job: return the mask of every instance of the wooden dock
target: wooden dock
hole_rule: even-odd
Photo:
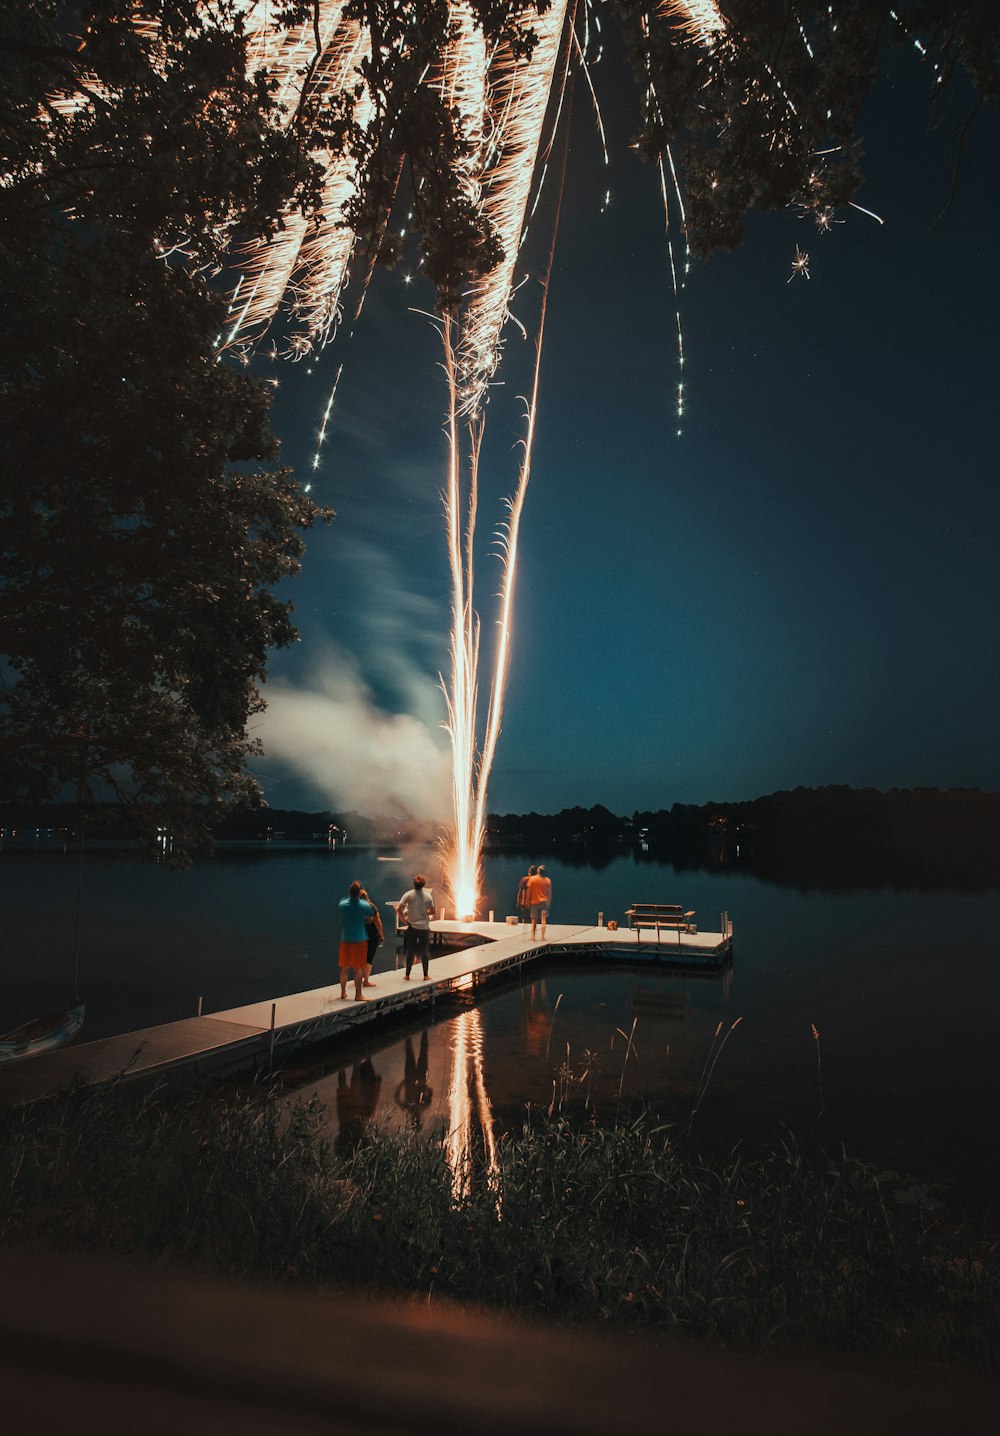
[[[439,945],[459,941],[474,944],[437,956],[432,945],[429,979],[423,980],[418,961],[408,982],[403,966],[376,969],[363,1001],[355,1001],[351,982],[347,1001],[340,998],[339,976],[328,986],[85,1043],[0,1065],[0,1105],[18,1105],[63,1091],[74,1083],[91,1085],[152,1075],[197,1062],[227,1056],[266,1056],[278,1046],[329,1037],[429,1006],[447,995],[474,990],[507,973],[543,959],[589,957],[659,962],[692,969],[718,968],[731,956],[731,928],[725,933],[661,933],[658,943],[654,934],[598,926],[549,924],[546,941],[532,941],[528,925],[448,920],[432,923],[432,937]],[[381,962],[394,955],[391,943],[381,950]]]

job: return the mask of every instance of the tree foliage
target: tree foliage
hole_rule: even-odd
[[[929,105],[943,105],[959,73],[965,78],[969,109],[955,125],[956,172],[964,133],[980,104],[1000,97],[1000,10],[993,0],[847,0],[834,5],[783,0],[726,0],[718,6],[720,29],[709,44],[692,34],[691,13],[714,8],[671,0],[609,0],[596,9],[606,24],[621,26],[638,88],[636,147],[644,158],[656,163],[670,146],[684,192],[686,237],[692,252],[703,257],[739,244],[748,211],[796,207],[826,229],[839,209],[853,199],[862,181],[862,150],[857,128],[886,44],[907,44],[927,74]],[[394,226],[393,203],[409,211],[407,225],[419,232],[423,270],[435,285],[440,308],[454,309],[469,281],[483,275],[499,258],[498,243],[483,212],[471,201],[455,163],[465,149],[456,115],[425,78],[432,74],[450,29],[446,0],[352,0],[343,12],[370,28],[373,54],[362,68],[379,118],[363,135],[339,108],[305,107],[301,123],[332,145],[352,147],[360,169],[360,185],[347,216],[372,256],[391,264],[401,255],[402,236]],[[488,40],[508,39],[517,53],[531,54],[534,18],[548,8],[548,0],[472,0],[471,7]],[[400,173],[409,178],[398,204]],[[593,77],[600,98],[601,73]]]
[[[5,296],[0,344],[0,392],[3,404],[0,574],[0,793],[47,798],[71,785],[85,797],[116,793],[130,805],[141,832],[168,825],[179,839],[198,836],[226,803],[257,797],[245,764],[256,748],[248,733],[269,648],[294,639],[289,605],[271,589],[298,570],[305,530],[320,513],[286,470],[275,465],[277,445],[268,427],[269,387],[217,358],[225,309],[208,279],[236,225],[262,234],[296,185],[307,204],[314,178],[296,137],[275,126],[266,84],[246,76],[237,7],[220,3],[211,14],[183,0],[154,3],[160,36],[155,42],[134,28],[129,2],[65,6],[4,0],[0,13],[0,221],[0,285]]]
[[[995,102],[1000,94],[1000,11],[993,0],[911,0],[893,4],[880,0],[845,0],[841,3],[789,5],[785,0],[728,0],[720,6],[725,25],[711,45],[696,45],[686,33],[681,6],[665,3],[645,22],[646,7],[622,0],[632,61],[643,95],[638,147],[646,159],[656,160],[670,144],[683,177],[687,239],[693,252],[702,256],[739,245],[748,211],[796,207],[826,229],[838,209],[852,200],[862,182],[862,148],[857,131],[863,105],[874,84],[884,43],[908,43],[926,71],[931,108],[942,101],[958,71],[964,71],[974,90],[968,114],[956,128],[956,163],[965,127],[982,101]]]

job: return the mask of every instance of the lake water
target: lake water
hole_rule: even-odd
[[[628,854],[600,864],[547,861],[554,888],[552,921],[591,922],[599,912],[620,919],[632,901],[676,901],[696,910],[701,929],[716,930],[724,909],[734,924],[734,963],[725,977],[679,976],[653,968],[613,970],[554,962],[434,1023],[398,1031],[381,1044],[350,1049],[299,1074],[303,1089],[327,1100],[340,1144],[352,1142],[371,1118],[451,1130],[463,1122],[488,1133],[520,1124],[527,1106],[627,1115],[644,1103],[664,1122],[683,1121],[691,1112],[714,1045],[729,1034],[695,1118],[705,1143],[759,1142],[782,1132],[817,1133],[871,1162],[945,1184],[978,1204],[991,1200],[1000,1174],[1000,1053],[995,1026],[1000,1005],[1000,887],[978,892],[808,889],[761,881],[734,866],[717,870],[681,868]],[[223,849],[182,875],[113,851],[87,854],[82,887],[80,981],[90,1039],[193,1015],[200,995],[206,1012],[326,984],[336,979],[337,902],[357,876],[380,903],[399,896],[420,867],[433,875],[437,861],[426,849],[391,854],[273,846]],[[0,856],[4,928],[0,983],[0,1027],[7,1029],[65,1001],[73,942],[77,868],[71,853],[8,850]],[[525,857],[498,853],[487,857],[485,908],[510,914]],[[392,962],[391,938],[380,959]]]

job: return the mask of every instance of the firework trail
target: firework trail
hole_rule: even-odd
[[[530,55],[519,54],[509,37],[488,43],[470,0],[447,0],[448,26],[438,55],[419,80],[438,94],[450,118],[456,142],[450,178],[499,244],[501,259],[472,284],[461,305],[440,320],[448,398],[446,424],[448,456],[443,502],[452,594],[450,671],[443,683],[452,753],[452,829],[445,848],[446,883],[459,916],[476,911],[488,783],[499,737],[511,647],[519,530],[530,473],[537,414],[542,340],[554,241],[545,278],[518,480],[500,536],[502,563],[496,642],[482,742],[478,744],[480,625],[474,602],[474,551],[486,399],[500,359],[534,189],[536,205],[568,93],[573,49],[590,83],[585,61],[591,16],[585,7],[583,41],[576,34],[576,0],[552,0],[541,14],[526,0],[514,17],[515,26],[535,33]],[[343,0],[316,0],[309,24],[282,26],[282,9],[271,0],[245,0],[239,7],[250,74],[265,76],[279,107],[280,122],[311,142],[316,120],[335,116],[343,142],[310,149],[323,168],[322,196],[314,214],[289,205],[273,238],[235,250],[243,271],[232,297],[225,345],[256,345],[284,306],[292,315],[287,351],[294,358],[326,344],[336,328],[359,236],[349,220],[375,158],[391,151],[393,116],[367,83],[385,61],[407,60],[403,39],[376,49],[367,21]],[[706,90],[741,45],[715,0],[654,0],[640,24],[648,39],[654,26],[667,27],[672,42],[700,50]],[[687,222],[674,157],[666,146],[659,167],[675,301],[681,287],[669,212],[676,202],[687,270]],[[775,99],[773,144],[796,118],[795,106],[766,59],[750,87]],[[366,286],[398,189],[399,175],[386,181],[368,242]],[[91,101],[101,86],[92,85],[88,97],[62,96],[56,105],[68,114]],[[154,50],[159,43],[155,22],[139,17],[135,23]],[[679,369],[684,367],[679,300],[675,305]],[[650,74],[647,103],[662,121],[662,112]],[[808,275],[808,257],[797,252],[792,272]],[[796,19],[799,42],[812,54],[803,25]],[[685,404],[682,380],[675,395],[679,417]],[[325,437],[336,381],[319,436]]]
[[[458,410],[458,391],[452,321],[447,317],[442,328],[449,401],[447,433],[449,461],[444,506],[452,586],[451,681],[444,686],[452,755],[452,831],[446,840],[445,865],[452,900],[459,918],[474,911],[479,889],[479,851],[472,847],[474,829],[472,821],[476,775],[475,731],[478,694],[477,682],[479,625],[472,603],[472,575],[471,534],[474,529],[478,486],[478,442],[469,461],[472,472],[463,533],[463,511],[461,473],[462,459]],[[481,438],[481,425],[476,438]]]
[[[538,38],[530,59],[518,61],[506,45],[498,50],[486,76],[494,129],[488,166],[480,183],[480,205],[503,246],[504,256],[475,286],[462,314],[457,345],[450,319],[444,325],[445,368],[449,395],[449,476],[445,505],[452,579],[452,672],[445,690],[453,757],[453,826],[443,848],[448,883],[458,916],[475,913],[481,884],[481,855],[485,838],[486,796],[499,733],[509,664],[519,527],[529,477],[536,418],[541,345],[540,332],[519,479],[501,537],[503,563],[495,655],[483,743],[478,747],[480,625],[474,606],[473,542],[477,516],[479,459],[485,423],[483,407],[488,385],[499,363],[502,331],[508,317],[515,265],[522,243],[529,200],[543,145],[544,124],[569,12],[567,0],[554,0],[536,31]],[[468,480],[464,488],[464,545],[461,420],[465,419],[468,435]]]
[[[489,80],[497,129],[494,157],[482,183],[482,211],[500,241],[505,257],[480,281],[474,284],[464,317],[462,338],[458,349],[463,412],[472,413],[480,407],[500,359],[501,334],[508,316],[515,267],[521,249],[527,207],[542,143],[543,127],[567,16],[567,0],[553,0],[545,14],[531,21],[537,40],[530,59],[517,59],[509,44],[501,47],[490,67]]]
[[[499,361],[529,204],[544,149],[546,115],[558,72],[564,89],[569,53],[563,42],[572,25],[569,0],[554,0],[542,17],[526,6],[521,16],[537,37],[530,58],[518,58],[506,40],[489,53],[467,0],[453,0],[448,42],[427,81],[446,100],[460,140],[455,174],[466,197],[477,206],[499,242],[504,257],[476,283],[457,317],[445,316],[441,326],[448,394],[448,467],[444,491],[444,511],[452,593],[450,673],[443,683],[452,756],[452,825],[443,853],[447,887],[459,916],[475,912],[480,887],[487,787],[499,736],[511,643],[519,525],[528,483],[537,411],[540,342],[536,348],[535,371],[517,487],[501,537],[503,564],[496,649],[482,747],[478,745],[480,625],[474,602],[474,544],[478,505],[478,468],[485,423],[484,402]],[[290,212],[277,239],[249,251],[229,339],[260,337],[288,294],[298,325],[291,344],[295,353],[325,342],[337,314],[355,236],[343,218],[360,182],[357,152],[328,157],[323,213],[333,218],[318,225]],[[358,72],[371,47],[356,22],[340,21],[340,5],[322,13],[321,51],[311,64],[297,105],[300,113],[311,95],[343,96],[356,90],[354,122],[366,133],[373,122],[373,106]],[[309,51],[309,37],[303,34],[251,50],[265,69],[292,56],[300,67]]]
[[[307,217],[300,209],[286,210],[278,235],[266,245],[254,244],[244,247],[237,256],[244,259],[241,286],[249,295],[236,312],[229,335],[230,344],[239,336],[247,343],[263,336],[288,292],[292,295],[292,310],[297,320],[290,339],[290,353],[296,357],[327,341],[335,324],[355,237],[346,221],[347,207],[358,193],[359,162],[351,146],[338,151],[321,150],[314,156],[324,169],[321,205],[316,215]],[[284,76],[278,92],[287,109],[293,75],[299,72],[311,44],[319,43],[297,96],[299,114],[309,105],[348,97],[350,120],[364,136],[372,124],[374,105],[361,68],[371,55],[371,35],[354,20],[342,20],[343,3],[336,3],[321,10],[322,23],[293,33],[296,37],[277,50],[263,41],[250,44],[253,63],[272,74],[277,66]]]
[[[479,460],[485,425],[484,404],[500,358],[533,189],[540,190],[566,93],[572,43],[579,49],[572,0],[554,0],[541,15],[527,4],[518,18],[536,34],[530,57],[518,56],[506,39],[489,52],[467,0],[452,0],[448,41],[427,80],[447,102],[460,141],[454,176],[499,242],[503,258],[474,284],[459,313],[441,323],[448,396],[448,462],[443,504],[452,593],[450,673],[443,683],[452,756],[452,825],[443,850],[446,883],[458,916],[475,913],[480,889],[488,784],[500,733],[512,641],[520,522],[527,492],[537,420],[542,341],[555,236],[543,285],[532,385],[517,483],[500,536],[502,566],[495,648],[482,743],[478,745],[480,624],[474,601],[474,539],[477,521]],[[355,239],[343,217],[357,190],[360,162],[356,150],[321,157],[328,170],[321,222],[290,213],[277,239],[249,254],[243,284],[247,290],[231,334],[262,334],[288,293],[298,324],[291,344],[296,353],[327,340],[336,316]],[[311,56],[295,111],[300,115],[312,97],[356,94],[354,121],[364,133],[373,122],[373,105],[358,76],[371,47],[362,26],[342,18],[342,4],[320,5],[313,38],[304,30],[254,44],[252,56],[263,69],[284,68],[283,96],[291,71]],[[686,41],[710,49],[725,34],[725,21],[711,0],[661,0],[657,15],[677,23]],[[546,118],[558,86],[558,103],[546,131]],[[678,358],[683,362],[678,309]],[[678,413],[683,409],[683,389],[678,385]]]
[[[519,528],[531,472],[532,453],[537,420],[541,362],[550,283],[555,254],[567,166],[569,132],[564,133],[561,179],[547,266],[542,283],[542,301],[538,324],[531,395],[527,407],[527,425],[518,482],[502,537],[503,572],[499,597],[500,611],[492,683],[477,781],[474,817],[468,844],[470,853],[480,854],[485,840],[487,787],[499,738],[513,632],[513,603],[516,586]]]

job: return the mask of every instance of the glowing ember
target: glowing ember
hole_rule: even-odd
[[[792,272],[789,278],[788,282],[798,276],[803,276],[806,280],[810,279],[809,267],[809,255],[796,246],[796,252],[791,264]]]

